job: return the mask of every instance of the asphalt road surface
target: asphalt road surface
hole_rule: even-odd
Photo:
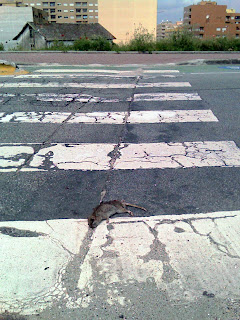
[[[30,74],[11,77],[1,77],[0,90],[0,171],[1,175],[0,196],[0,232],[4,245],[1,261],[8,276],[0,278],[2,288],[9,284],[7,292],[0,289],[1,312],[4,320],[4,310],[13,316],[15,312],[28,319],[161,319],[191,319],[240,319],[239,304],[240,291],[237,285],[230,284],[239,266],[239,249],[236,223],[231,219],[239,217],[240,201],[240,108],[240,70],[238,66],[194,66],[162,67],[137,65],[125,67],[115,66],[103,67],[63,67],[57,66],[29,67]],[[121,214],[117,225],[103,223],[89,236],[86,219],[100,200],[102,190],[107,192],[103,200],[121,199],[147,208],[147,212],[133,208],[134,219]],[[193,247],[186,247],[186,257],[191,249],[195,254],[181,267],[174,266],[174,258],[181,254],[182,240],[175,237],[183,234],[185,242],[190,241]],[[121,246],[129,231],[136,235],[129,240],[133,253],[127,249],[116,251],[113,239]],[[216,279],[218,272],[213,276],[213,269],[222,261],[227,280]],[[191,267],[188,275],[180,272],[189,267],[190,259],[193,269],[199,263],[197,278],[191,281]],[[234,253],[229,248],[226,233],[234,230]],[[174,247],[167,248],[158,229],[162,224],[168,244],[174,243]],[[217,222],[226,219],[225,234]],[[216,253],[209,251],[209,255],[202,257],[209,249],[210,245],[215,246]],[[99,265],[91,261],[99,259],[106,262]],[[200,278],[209,275],[208,281],[201,283]],[[209,262],[210,257],[218,255],[215,262]],[[199,229],[192,223],[200,220]],[[135,254],[137,259],[129,261],[129,257]],[[215,227],[219,230],[216,234],[210,229]],[[145,308],[138,302],[147,301]],[[102,301],[103,291],[108,293]],[[180,247],[176,254],[176,242]],[[200,246],[208,248],[203,252]],[[205,270],[208,263],[213,265]]]

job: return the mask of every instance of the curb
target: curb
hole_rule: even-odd
[[[30,73],[24,70],[19,68],[14,62],[10,62],[5,60],[0,60],[0,76],[11,75],[19,75],[26,74]]]
[[[197,60],[192,60],[184,62],[178,62],[174,64],[179,66],[184,65],[190,65],[194,66],[195,65],[199,66],[203,65],[228,64],[240,64],[240,59],[208,59],[210,60],[204,59],[195,59]]]

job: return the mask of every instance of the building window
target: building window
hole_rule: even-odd
[[[43,3],[43,7],[44,7],[48,6],[48,2],[43,2],[42,5]]]
[[[81,11],[81,9],[76,9],[76,12],[80,13]]]
[[[87,9],[83,9],[83,12],[87,12]]]
[[[50,2],[50,6],[55,6],[55,2]]]
[[[57,17],[54,15],[49,16],[52,18],[50,19],[55,19]]]
[[[221,28],[216,28],[216,31],[221,31]]]
[[[64,19],[68,19],[68,16],[64,16]]]
[[[200,27],[200,31],[204,31],[204,27]]]
[[[227,29],[228,28],[222,28],[222,32],[225,32]]]
[[[236,34],[236,38],[239,38],[239,34]]]
[[[55,13],[55,9],[50,9],[50,13]]]
[[[63,16],[58,16],[58,19],[61,19],[62,17]]]
[[[64,10],[65,13],[69,11],[68,10]]]
[[[83,19],[87,19],[89,17],[87,15],[83,15]]]
[[[76,15],[76,18],[81,19],[82,16],[80,15]]]
[[[235,16],[235,18],[236,20],[240,20],[240,16]]]
[[[62,12],[62,10],[60,9],[58,9],[58,12]]]

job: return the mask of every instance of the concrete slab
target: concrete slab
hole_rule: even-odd
[[[157,319],[167,313],[169,319],[184,319],[184,314],[188,319],[194,307],[194,315],[191,319],[207,319],[207,315],[212,319],[219,315],[221,319],[234,319],[235,311],[233,304],[240,296],[239,282],[240,254],[240,211],[176,216],[159,216],[144,218],[111,218],[109,225],[104,222],[93,231],[88,228],[86,220],[55,220],[28,222],[0,222],[1,256],[0,264],[2,271],[0,277],[0,313],[17,311],[21,315],[35,315],[41,319],[46,319],[47,315],[52,314],[60,319],[73,314],[76,309],[87,319],[95,319],[97,314],[101,317],[107,314],[112,319],[118,319],[120,314],[125,318],[134,318],[136,314],[141,314],[141,318],[146,318],[150,313],[152,319]],[[229,310],[225,317],[224,308]],[[152,311],[149,302],[154,306]],[[64,315],[59,315],[64,309]]]

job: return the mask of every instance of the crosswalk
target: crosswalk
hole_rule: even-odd
[[[3,103],[6,99],[13,98],[30,99],[45,102],[52,102],[97,103],[116,104],[115,111],[70,112],[40,111],[16,111],[12,113],[6,112],[0,112],[0,122],[10,126],[17,123],[22,124],[67,124],[110,125],[170,123],[198,123],[219,122],[211,110],[200,109],[188,110],[158,110],[140,111],[135,110],[117,111],[118,105],[121,101],[131,104],[149,102],[201,101],[199,94],[195,92],[162,92],[164,88],[191,88],[191,84],[187,82],[150,82],[144,82],[144,74],[178,74],[178,70],[143,70],[142,82],[139,81],[139,71],[135,83],[112,83],[96,82],[86,83],[81,80],[74,82],[51,81],[62,73],[67,76],[73,69],[39,69],[37,74],[16,76],[17,81],[0,83],[0,89],[11,88],[16,88],[20,93],[0,93]],[[114,169],[119,170],[157,168],[178,168],[210,166],[226,167],[231,166],[240,166],[239,150],[233,141],[186,141],[182,144],[175,141],[168,143],[163,142],[157,143],[119,144],[118,149],[120,154],[114,166],[110,166],[111,160],[110,154],[115,150],[116,145],[108,143],[75,143],[70,145],[62,143],[55,143],[47,147],[39,142],[38,153],[30,143],[25,144],[1,143],[0,171],[4,172],[13,171],[45,171],[50,169],[79,170],[105,170]],[[104,96],[104,89],[134,89],[133,95],[122,100],[116,97],[109,99]],[[93,96],[88,93],[49,93],[52,88],[64,88],[65,92],[69,88],[83,88],[100,90],[103,96]],[[120,70],[74,69],[74,76],[82,77],[82,73],[88,73],[103,74],[107,77],[112,74],[118,75]],[[45,72],[52,79],[42,82],[28,82],[29,76],[45,76]],[[32,93],[21,93],[24,88],[31,89],[40,88],[47,89],[48,92]],[[52,165],[44,168],[43,164],[48,157]],[[147,92],[148,88],[153,88],[154,92]],[[122,71],[121,74],[128,73],[130,71]],[[30,159],[26,163],[25,157]],[[142,88],[143,92],[139,92]]]
[[[191,198],[182,200],[180,196],[191,188],[196,197],[203,195],[203,187],[212,196],[211,184],[215,177],[209,170],[221,170],[220,175],[224,175],[227,170],[240,168],[240,150],[234,140],[225,140],[213,135],[204,141],[196,135],[177,136],[179,128],[204,129],[211,125],[217,128],[222,123],[210,108],[205,106],[200,94],[194,91],[190,82],[178,80],[180,70],[144,69],[131,70],[94,68],[59,68],[41,69],[30,75],[19,75],[13,78],[4,78],[0,85],[0,124],[9,135],[7,140],[2,130],[4,141],[0,141],[0,172],[9,194],[1,203],[0,241],[4,244],[0,249],[0,266],[3,275],[14,269],[10,277],[0,275],[0,316],[5,310],[23,313],[25,315],[36,314],[61,302],[69,311],[77,308],[90,309],[94,299],[103,299],[110,306],[117,304],[124,309],[133,299],[129,294],[120,293],[116,288],[122,283],[126,285],[148,283],[151,279],[158,290],[165,290],[171,299],[181,296],[192,295],[194,299],[205,290],[204,283],[209,283],[205,266],[211,264],[212,270],[217,270],[216,266],[220,261],[228,265],[231,276],[240,280],[235,268],[239,263],[239,244],[228,248],[228,243],[237,239],[237,224],[239,211],[212,212],[207,219]],[[120,198],[129,197],[128,202],[141,203],[148,208],[148,217],[120,218],[112,219],[111,228],[104,222],[90,235],[86,219],[92,207],[100,201],[96,197],[105,189],[110,196]],[[211,281],[211,289],[221,290],[219,281]],[[173,217],[168,210],[170,202],[176,203]],[[224,286],[233,293],[238,292],[225,281]],[[135,132],[143,132],[148,141],[144,141]],[[201,268],[195,269],[196,260],[202,262]],[[192,211],[177,212],[178,206]],[[175,182],[178,193],[171,191]],[[208,257],[215,255],[217,259],[216,263]],[[205,178],[204,183],[198,180],[201,175]],[[195,263],[189,264],[188,254]],[[172,140],[171,130],[177,133]],[[104,288],[103,296],[97,288]],[[103,276],[99,279],[95,278],[97,273]],[[196,280],[190,281],[193,274]],[[80,207],[79,212],[73,212]]]

